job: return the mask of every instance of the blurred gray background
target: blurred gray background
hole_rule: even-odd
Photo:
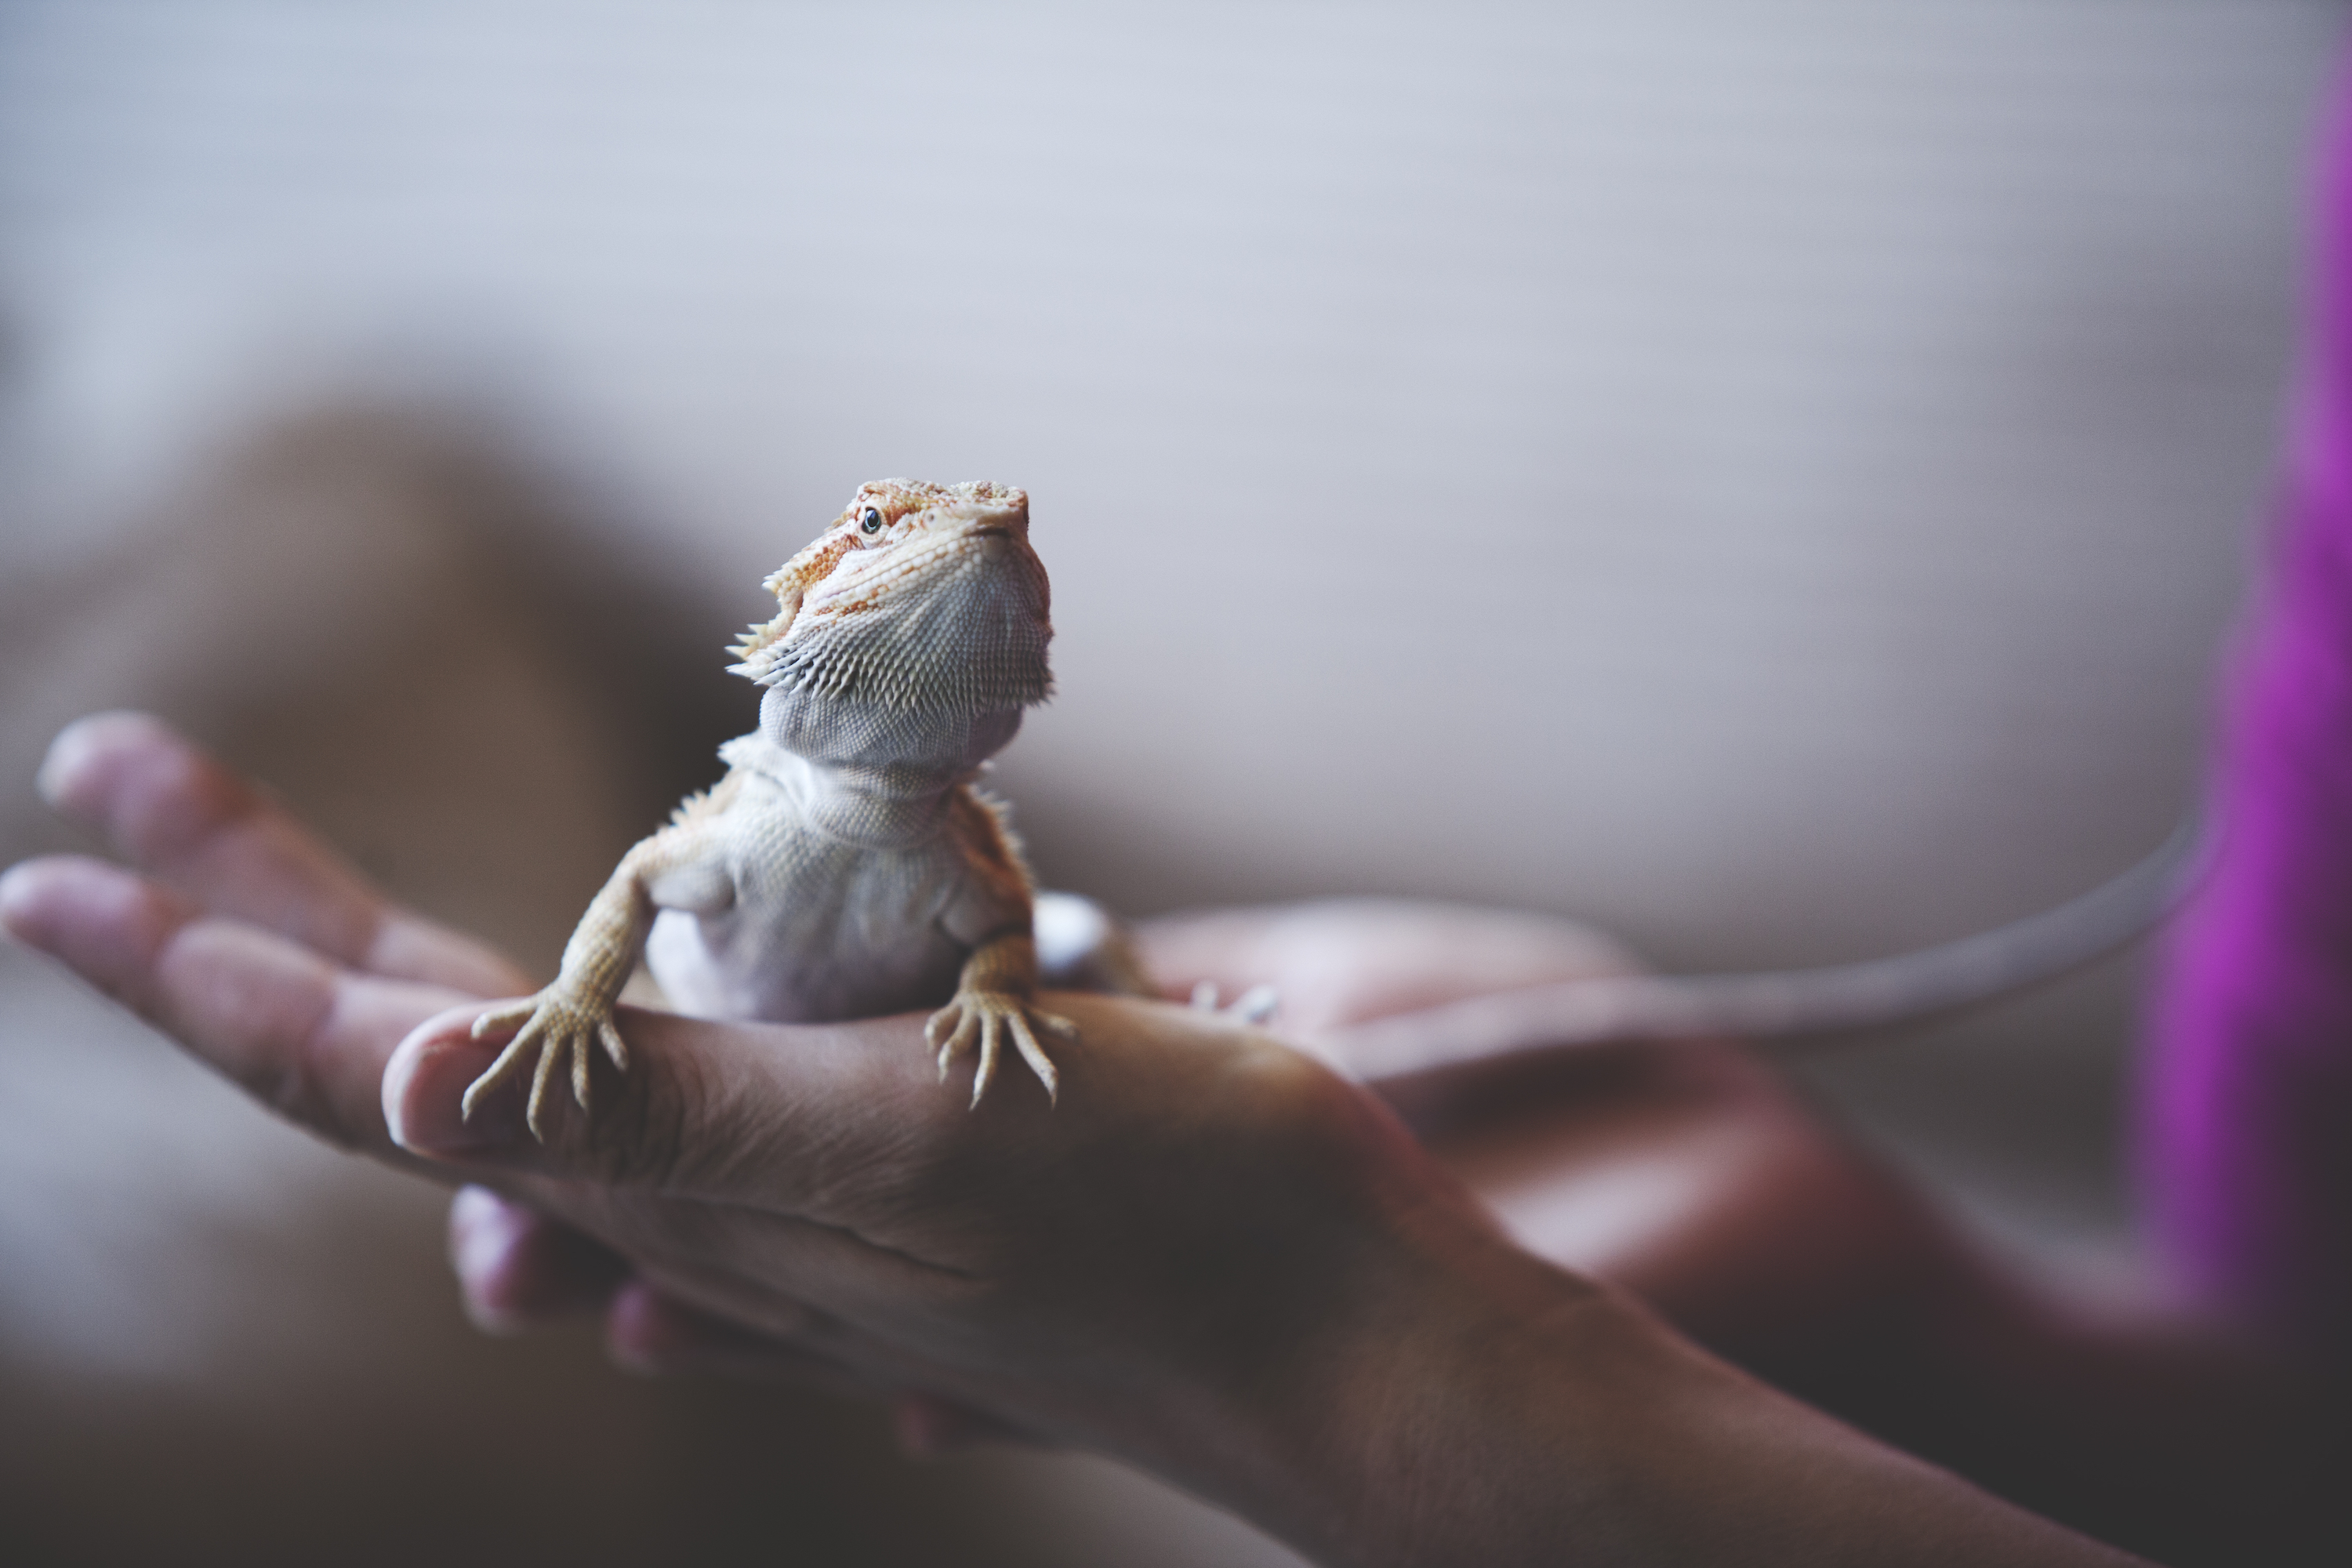
[[[718,654],[770,570],[880,474],[1022,483],[1056,590],[1058,691],[998,770],[1043,875],[1132,910],[1360,891],[1506,903],[1588,919],[1669,969],[1795,964],[1892,952],[2055,903],[2152,847],[2192,798],[2215,659],[2248,574],[2292,355],[2308,147],[2344,17],[2317,0],[1692,0],[1521,7],[13,3],[0,8],[0,851],[60,847],[28,783],[55,727],[97,705],[154,706],[272,782],[413,900],[549,964],[587,891],[754,705]],[[0,951],[0,1532],[58,1561],[137,1560],[143,1539],[362,1561],[414,1552],[466,1500],[478,1550],[633,1560],[701,1516],[710,1562],[795,1540],[817,1561],[1285,1562],[1239,1529],[1090,1461],[1003,1458],[902,1470],[868,1418],[802,1396],[625,1384],[582,1342],[496,1346],[469,1337],[437,1268],[433,1202],[279,1130],[25,953]],[[2014,1247],[2119,1268],[2131,1258],[2116,1132],[2134,971],[2129,958],[2013,1004],[1804,1068],[1822,1100]]]

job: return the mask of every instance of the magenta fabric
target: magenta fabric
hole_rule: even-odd
[[[2140,1167],[2157,1237],[2173,1268],[2198,1297],[2262,1331],[2339,1357],[2352,1351],[2352,117],[2340,92],[2316,186],[2319,247],[2310,289],[2310,322],[2266,569],[2228,677],[2225,716],[2208,795],[2221,842],[2214,871],[2168,934],[2154,992],[2138,1108]]]

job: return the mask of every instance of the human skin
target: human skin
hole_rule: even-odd
[[[136,871],[71,857],[26,863],[0,882],[0,918],[294,1121],[346,1147],[442,1183],[476,1183],[594,1240],[629,1270],[607,1309],[646,1345],[682,1324],[719,1323],[763,1352],[1048,1440],[1120,1456],[1245,1516],[1324,1563],[2103,1563],[2124,1559],[1850,1430],[1698,1351],[1624,1295],[1521,1249],[1380,1103],[1271,1037],[1162,1005],[1063,995],[1085,1033],[1064,1064],[1062,1104],[1007,1094],[972,1113],[935,1082],[916,1017],[816,1027],[723,1025],[625,1012],[632,1070],[599,1089],[594,1123],[569,1115],[536,1143],[512,1092],[462,1121],[457,1099],[497,1048],[469,1037],[483,992],[527,988],[496,954],[391,907],[283,814],[148,720],[110,716],[61,736],[43,781],[61,810],[95,828]]]

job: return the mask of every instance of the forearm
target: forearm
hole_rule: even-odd
[[[1405,1247],[1380,1300],[1359,1301],[1323,1340],[1322,1371],[1292,1392],[1293,1419],[1266,1419],[1263,1442],[1220,1445],[1219,1457],[1237,1470],[1262,1456],[1287,1456],[1254,1474],[1179,1475],[1327,1563],[2116,1563],[2132,1560],[1980,1492],[1956,1477],[1886,1447],[1706,1356],[1627,1298],[1549,1267],[1497,1238],[1457,1233]]]

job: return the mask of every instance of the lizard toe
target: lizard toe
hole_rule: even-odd
[[[993,1010],[982,1011],[980,1026],[979,1057],[975,1072],[971,1105],[974,1110],[978,1107],[993,1076],[999,1054],[1003,1026],[999,1016]]]
[[[1024,1058],[1046,1089],[1050,1103],[1057,1103],[1058,1074],[1054,1063],[1043,1049],[1031,1028],[1028,1018],[1018,1011],[1011,1015],[1008,1021],[1016,1047]],[[1038,1015],[1041,1023],[1051,1015]]]
[[[477,1017],[471,1028],[471,1037],[477,1039],[527,1023],[539,1009],[535,997],[487,1009]]]

